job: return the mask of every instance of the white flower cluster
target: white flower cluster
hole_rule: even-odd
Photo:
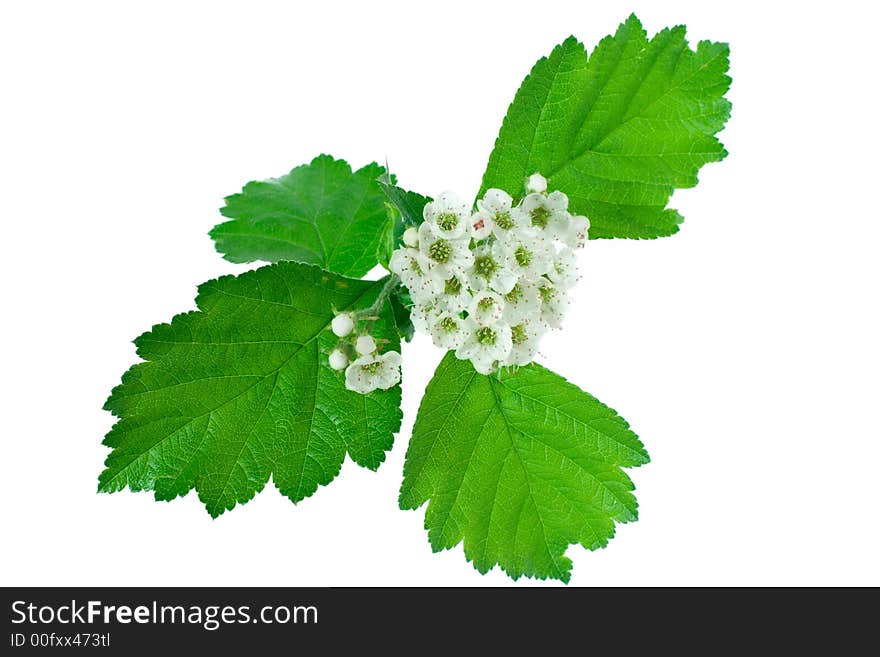
[[[400,371],[401,359],[400,353],[391,351],[380,354],[376,340],[367,333],[356,335],[357,324],[361,314],[341,313],[335,316],[331,324],[331,329],[335,335],[341,339],[329,356],[329,365],[336,370],[345,370],[345,384],[347,389],[365,394],[377,389],[387,389],[398,383],[401,377]]]
[[[541,337],[551,328],[558,328],[569,303],[567,291],[578,279],[574,249],[585,245],[590,222],[584,217],[568,214],[568,197],[560,191],[547,192],[547,180],[537,172],[527,180],[525,197],[515,205],[512,197],[500,189],[488,189],[474,211],[453,194],[445,192],[424,207],[424,221],[418,228],[410,227],[403,235],[404,245],[394,251],[389,267],[408,289],[414,304],[410,314],[416,330],[430,335],[437,346],[455,350],[459,359],[470,359],[478,373],[488,374],[503,366],[526,365],[535,357]]]

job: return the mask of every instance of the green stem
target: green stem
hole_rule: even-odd
[[[400,278],[395,274],[390,274],[388,278],[373,304],[368,308],[357,312],[357,317],[369,318],[368,330],[372,327],[389,295],[400,283]]]

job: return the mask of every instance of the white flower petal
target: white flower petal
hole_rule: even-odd
[[[546,205],[555,212],[560,212],[567,211],[569,201],[567,195],[560,191],[556,190],[547,195]]]
[[[403,243],[408,247],[414,248],[418,246],[418,229],[414,226],[409,226],[404,232],[402,238]]]
[[[590,223],[586,217],[582,216],[571,216],[564,229],[560,231],[560,239],[568,246],[572,248],[583,248],[588,240],[588,234]]]
[[[484,209],[493,215],[502,212],[506,212],[511,209],[513,200],[511,196],[502,190],[494,188],[489,188],[485,193],[482,199],[477,202],[478,208]]]
[[[513,289],[504,296],[505,304],[503,319],[510,324],[517,324],[529,317],[535,317],[540,314],[541,302],[538,281],[522,278],[517,281]]]
[[[517,275],[509,269],[502,267],[493,275],[489,282],[491,288],[500,294],[505,295],[514,287],[518,279]]]
[[[468,308],[468,315],[477,323],[483,325],[489,324],[500,321],[502,319],[504,308],[504,302],[500,295],[489,290],[482,290],[473,296],[472,300]]]
[[[377,389],[388,389],[400,381],[400,353],[392,351],[380,355],[372,354],[361,356],[350,364],[346,371],[346,388],[360,393],[365,394]]]
[[[493,215],[489,212],[481,210],[471,216],[469,223],[469,235],[476,240],[481,240],[487,238],[492,232],[495,226]]]
[[[444,349],[456,349],[461,346],[467,337],[467,333],[465,327],[465,322],[456,314],[448,312],[443,312],[434,319],[430,331],[431,336],[435,345]]]
[[[572,287],[577,281],[579,276],[578,271],[576,254],[570,247],[564,247],[557,253],[547,274],[548,278],[559,288],[564,290]]]
[[[424,219],[434,230],[438,235],[448,238],[454,238],[462,236],[467,228],[468,221],[470,217],[470,208],[458,196],[451,192],[443,192],[433,201],[426,204],[423,213]]]

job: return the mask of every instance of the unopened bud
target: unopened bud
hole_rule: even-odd
[[[357,338],[355,348],[358,354],[362,355],[373,354],[376,350],[376,343],[372,336],[364,335]]]
[[[535,173],[529,177],[526,183],[526,190],[530,193],[544,193],[547,189],[547,180],[540,173]]]
[[[335,370],[342,370],[348,365],[349,359],[345,352],[340,349],[334,349],[329,356],[329,362],[331,367]]]
[[[333,333],[338,337],[344,337],[350,334],[354,328],[354,323],[349,313],[343,313],[338,315],[332,320],[331,327]]]

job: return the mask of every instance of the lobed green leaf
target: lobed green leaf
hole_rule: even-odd
[[[199,310],[176,316],[170,323],[157,325],[134,341],[142,361],[128,370],[104,406],[119,419],[103,442],[112,449],[99,480],[100,492],[153,490],[157,500],[169,500],[195,489],[212,517],[252,498],[272,478],[278,490],[297,503],[336,477],[347,453],[357,464],[374,470],[382,463],[401,422],[400,386],[363,395],[345,389],[343,374],[329,368],[326,355],[338,341],[327,329],[336,311],[370,306],[385,281],[363,281],[346,278],[303,264],[285,262],[270,265],[236,276],[226,276],[201,284],[196,302]],[[372,334],[389,341],[387,349],[400,350],[390,303],[385,302]]]
[[[425,524],[433,550],[449,549],[463,541],[466,558],[483,574],[497,564],[514,579],[523,575],[569,581],[571,562],[564,554],[569,544],[578,543],[591,550],[605,546],[614,533],[615,522],[635,521],[638,511],[632,483],[622,468],[640,466],[649,460],[643,445],[621,417],[602,403],[559,376],[536,364],[496,377],[480,375],[467,361],[458,360],[450,351],[440,363],[421,403],[407,454],[400,497],[401,509],[415,509],[428,501]]]
[[[280,178],[248,183],[240,193],[228,197],[220,213],[231,219],[215,227],[210,233],[218,250],[228,260],[239,263],[259,261],[274,262],[286,260],[314,264],[333,272],[352,277],[361,277],[377,265],[379,245],[388,222],[384,194],[376,181],[385,171],[384,167],[373,163],[353,172],[347,162],[321,154],[310,163],[299,166]]]
[[[653,238],[677,233],[682,216],[666,206],[674,190],[696,186],[698,170],[705,164],[721,160],[728,154],[714,135],[723,128],[730,114],[730,103],[724,96],[730,86],[728,44],[701,41],[694,50],[688,46],[683,25],[661,31],[650,40],[634,14],[613,35],[602,40],[588,58],[584,46],[572,36],[536,63],[520,87],[506,115],[482,181],[481,193],[494,186],[518,196],[528,175],[538,171],[548,178],[551,188],[562,190],[569,196],[571,212],[587,216],[591,220],[590,238]]]

